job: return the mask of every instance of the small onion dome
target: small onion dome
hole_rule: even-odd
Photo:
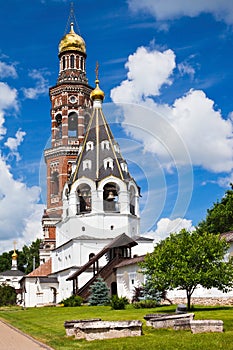
[[[104,97],[104,93],[99,87],[99,80],[97,79],[95,80],[96,86],[94,90],[93,89],[90,95],[90,97],[92,101],[97,100],[102,100],[103,102]]]
[[[71,23],[71,27],[70,32],[63,37],[60,42],[59,47],[59,54],[64,52],[67,51],[77,51],[81,52],[86,53],[86,49],[85,42],[82,37],[75,33],[74,30],[74,25],[75,24]]]
[[[14,250],[14,253],[12,255],[12,260],[17,260],[18,255],[17,254]]]

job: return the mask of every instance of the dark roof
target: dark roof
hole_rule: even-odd
[[[38,277],[40,283],[58,283],[58,279],[55,277]]]
[[[141,255],[143,256],[140,256],[124,260],[114,267],[117,268],[118,268],[130,265],[139,263],[140,262],[144,261],[145,255]]]
[[[17,270],[7,270],[5,271],[0,273],[0,276],[23,276],[26,274],[22,272],[23,271]]]
[[[94,108],[87,129],[81,152],[77,160],[77,166],[75,171],[71,178],[72,183],[83,176],[91,179],[95,181],[99,181],[111,175],[118,178],[122,180],[127,180],[132,179],[128,171],[123,171],[120,163],[126,163],[121,154],[117,143],[114,138],[112,133],[101,108]],[[109,157],[113,159],[113,169],[109,168],[104,169],[104,159]],[[92,164],[91,168],[83,170],[83,160],[91,160]],[[93,142],[94,146],[93,150],[87,150],[86,146],[89,141]],[[101,147],[101,142],[105,140],[109,142],[109,147],[105,148]]]
[[[94,263],[96,261],[99,259],[111,249],[114,248],[118,247],[122,247],[126,246],[131,247],[137,245],[137,244],[134,240],[129,237],[124,233],[115,238],[98,253],[85,264],[77,271],[67,278],[67,280],[72,280],[78,276]]]
[[[142,241],[148,242],[152,242],[155,240],[152,238],[141,236],[137,236],[133,238],[137,241],[144,242]]]

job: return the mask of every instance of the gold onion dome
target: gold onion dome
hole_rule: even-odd
[[[104,93],[99,87],[99,81],[97,78],[95,81],[96,86],[94,90],[93,89],[90,95],[90,97],[92,101],[97,100],[102,100],[103,102],[104,97]]]
[[[70,32],[63,37],[60,42],[59,47],[59,53],[61,53],[67,51],[77,51],[81,52],[86,53],[86,47],[85,42],[82,37],[75,33],[74,29],[74,25],[72,21],[70,25],[70,27],[71,25]]]
[[[12,258],[13,260],[17,260],[18,255],[17,254],[15,251],[15,249],[13,255],[12,253]]]

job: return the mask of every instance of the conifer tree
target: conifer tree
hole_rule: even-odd
[[[95,282],[91,285],[90,290],[89,305],[95,306],[100,305],[105,305],[109,303],[109,290],[106,284],[102,278],[100,277],[98,277]]]

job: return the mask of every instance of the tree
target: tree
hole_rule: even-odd
[[[207,232],[215,234],[227,232],[233,230],[233,186],[231,183],[231,190],[227,190],[223,198],[219,201],[213,204],[212,208],[208,209],[207,212],[206,218],[198,224],[197,230],[200,232]]]
[[[220,239],[219,235],[214,235],[206,232],[200,233],[196,231],[190,232],[184,229],[179,234],[171,234],[169,237],[157,244],[152,253],[146,255],[145,260],[141,265],[144,273],[147,277],[147,283],[149,288],[153,288],[158,291],[172,290],[176,288],[181,289],[186,291],[188,311],[190,310],[191,302],[191,297],[198,284],[208,289],[214,287],[225,292],[229,291],[233,286],[233,262],[231,258],[229,261],[224,261],[224,258],[227,253],[229,245],[224,239]]]
[[[105,305],[109,303],[109,290],[106,284],[102,278],[100,277],[98,277],[95,282],[91,285],[90,290],[91,293],[89,299],[89,304],[93,306],[101,305]]]
[[[16,303],[16,292],[14,288],[6,284],[2,284],[1,286],[0,284],[0,306],[13,305],[17,304]]]

